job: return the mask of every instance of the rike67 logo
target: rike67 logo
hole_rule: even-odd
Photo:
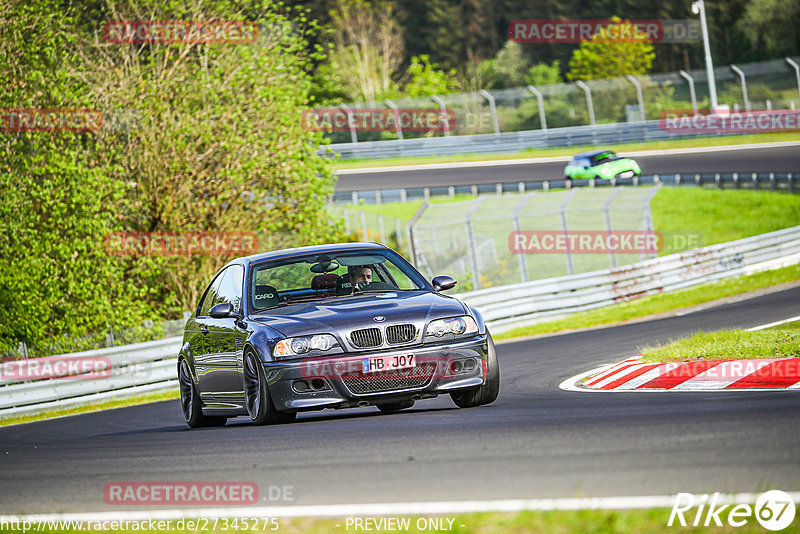
[[[709,495],[705,494],[698,497],[689,493],[680,493],[676,496],[667,525],[672,526],[677,523],[681,526],[724,526],[723,512],[727,512],[727,524],[733,527],[742,527],[754,518],[764,528],[771,531],[783,530],[789,526],[795,518],[796,510],[795,503],[791,494],[778,490],[772,490],[759,495],[753,506],[735,499],[727,498],[715,492],[709,500]]]

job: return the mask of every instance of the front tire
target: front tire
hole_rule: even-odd
[[[227,418],[223,416],[207,416],[203,414],[202,407],[202,402],[196,389],[188,363],[184,358],[180,362],[178,375],[180,388],[180,395],[181,405],[185,421],[192,428],[215,426],[225,426]]]
[[[296,417],[296,412],[280,412],[276,409],[269,393],[264,370],[262,363],[251,351],[245,355],[244,364],[244,378],[245,400],[248,413],[254,425],[284,423],[294,421]]]
[[[494,344],[491,335],[487,333],[488,341],[487,374],[485,383],[481,386],[465,390],[454,392],[450,394],[453,401],[459,408],[466,408],[489,404],[495,401],[499,393],[500,381],[500,372]]]

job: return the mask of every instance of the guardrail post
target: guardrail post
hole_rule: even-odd
[[[376,190],[375,192],[376,204],[382,204],[382,195],[381,190]]]
[[[635,86],[639,108],[641,122],[646,120],[646,115],[645,111],[641,84],[635,76],[629,74],[625,77]]]
[[[407,190],[404,188],[400,190],[400,196],[402,204],[407,202]]]
[[[338,106],[345,111],[350,132],[351,138],[351,142],[356,143],[358,142],[356,129],[355,122],[352,115],[352,109],[346,104],[343,103]]]
[[[430,199],[430,189],[429,187],[425,187],[423,190],[424,201],[425,199],[426,201]]]
[[[738,190],[740,187],[739,177],[738,173],[734,172],[733,175],[734,188]]]
[[[753,190],[756,191],[758,190],[758,178],[757,173],[753,172],[752,175],[753,186]]]
[[[718,187],[718,189],[723,189],[723,187],[720,174],[719,173],[715,173],[715,181]]]
[[[480,90],[478,93],[489,101],[491,117],[492,117],[493,127],[495,134],[499,134],[500,132],[498,119],[496,110],[496,106],[494,97],[486,90]]]
[[[579,80],[580,81],[576,81],[576,85],[582,89],[585,93],[587,102],[587,106],[589,115],[590,123],[592,126],[596,125],[592,98],[591,91],[590,87],[584,82]]]
[[[787,174],[788,189],[789,193],[794,193],[794,177],[792,173],[791,172]]]
[[[359,205],[359,192],[357,191],[352,191],[351,194],[351,203],[355,205]]]
[[[789,57],[785,58],[785,60],[795,71],[798,90],[798,94],[800,95],[800,65],[799,65],[794,61],[790,58]],[[792,108],[793,110],[793,105]]]
[[[740,69],[736,66],[732,64],[730,67],[739,77],[741,81],[741,85],[743,93],[744,106],[746,111],[750,111],[750,104],[747,92],[746,80],[745,73]]]
[[[689,85],[690,94],[690,98],[692,103],[693,114],[696,115],[698,110],[696,97],[695,86],[693,77],[683,70],[679,70],[679,75],[685,79],[686,79]]]
[[[444,101],[437,95],[432,95],[431,97],[433,101],[439,105],[442,116],[445,137],[449,137],[450,133],[449,116],[447,115],[446,108]]]
[[[453,186],[449,186],[448,189],[448,197],[450,198],[454,198],[455,196],[455,187]]]
[[[109,326],[109,329],[105,336],[105,347],[113,347],[115,343],[114,335],[112,326]]]
[[[388,98],[384,100],[385,104],[391,108],[393,112],[395,118],[396,126],[396,131],[398,140],[403,140],[402,126],[400,122],[399,111],[397,105]]]
[[[771,184],[771,189],[772,191],[776,191],[776,183],[775,176],[774,172],[770,172],[769,177]]]
[[[541,130],[547,130],[547,126],[545,113],[543,101],[543,94],[536,88],[532,85],[528,85],[527,89],[536,96],[537,99],[540,117],[540,122]]]

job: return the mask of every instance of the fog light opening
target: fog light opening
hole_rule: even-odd
[[[315,390],[321,390],[325,388],[326,384],[324,380],[320,378],[315,378],[311,380],[311,387]]]

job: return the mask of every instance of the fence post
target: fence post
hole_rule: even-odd
[[[616,198],[620,193],[622,189],[615,189],[611,196],[609,198],[604,204],[603,208],[605,225],[606,227],[607,235],[610,235],[613,230],[610,217],[610,207]],[[615,252],[611,249],[610,254],[611,267],[614,269],[617,265]]]
[[[697,105],[696,95],[694,81],[693,77],[683,70],[679,70],[679,75],[685,79],[686,79],[689,85],[690,95],[691,100],[692,104],[693,114],[696,115],[698,110]]]
[[[646,115],[644,105],[641,83],[639,81],[634,75],[628,74],[627,79],[635,86],[639,108],[640,114],[640,121],[646,121]]]
[[[109,325],[109,329],[105,337],[105,346],[108,347],[113,347],[115,343],[113,329],[113,327]]]
[[[596,125],[592,99],[591,90],[589,86],[585,82],[578,80],[580,81],[576,81],[576,85],[582,89],[585,93],[587,102],[587,106],[589,115],[590,123],[592,126]]]
[[[747,91],[746,80],[745,73],[740,69],[736,66],[732,64],[730,67],[739,77],[741,81],[741,87],[742,87],[745,110],[748,111],[751,109]]]
[[[541,130],[547,130],[547,125],[544,107],[543,100],[543,94],[538,89],[531,85],[528,85],[527,87],[529,91],[535,95],[537,99],[540,117]]]
[[[567,194],[565,199],[560,208],[560,217],[562,229],[567,243],[567,251],[565,255],[566,259],[567,269],[569,275],[574,274],[571,251],[569,244],[568,227],[566,217],[566,209],[568,205],[572,200],[578,189],[571,189]]]
[[[345,111],[347,118],[347,122],[349,127],[351,138],[351,142],[356,143],[358,142],[356,129],[355,122],[352,118],[352,109],[346,104],[343,103],[338,106]]]
[[[467,234],[469,248],[473,266],[473,289],[477,290],[482,288],[480,276],[480,266],[475,239],[474,230],[472,224],[472,217],[485,199],[487,197],[479,197],[471,209],[467,213],[465,216],[465,223]]]
[[[521,227],[520,214],[531,197],[534,193],[530,193],[523,196],[522,200],[517,206],[514,212],[513,219],[514,228],[516,232],[522,232]],[[528,277],[526,253],[518,251],[518,255],[520,267],[521,281],[523,282],[527,282],[529,278]]]
[[[396,124],[396,131],[398,140],[403,140],[402,126],[400,121],[399,112],[397,105],[387,98],[383,102],[392,109]]]
[[[360,217],[362,237],[362,242],[369,242],[369,238],[365,212],[361,211],[360,213]]]
[[[403,246],[403,241],[402,230],[400,222],[400,219],[396,218],[395,219],[395,231],[397,238],[398,246],[401,247]]]
[[[492,117],[493,127],[495,134],[500,134],[499,125],[497,116],[495,100],[493,96],[489,92],[485,90],[480,90],[478,93],[489,101],[491,115]]]
[[[378,218],[379,234],[380,242],[384,244],[387,242],[385,233],[383,216],[382,214],[378,214]]]
[[[795,70],[797,85],[798,89],[798,93],[800,96],[800,65],[799,65],[789,57],[784,58],[788,64]],[[794,107],[792,104],[792,110]]]
[[[414,237],[414,226],[425,211],[430,205],[427,201],[424,201],[407,225],[408,238],[410,251],[412,260],[412,264],[417,265],[417,258],[416,247]]]
[[[432,95],[431,97],[433,101],[439,105],[441,113],[443,118],[444,134],[446,137],[450,137],[450,131],[449,118],[446,111],[446,107],[444,101],[437,95]]]

